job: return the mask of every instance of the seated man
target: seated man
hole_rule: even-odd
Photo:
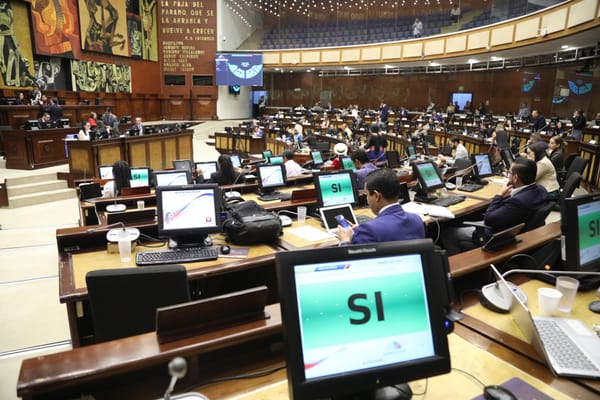
[[[285,160],[285,164],[286,174],[287,178],[296,177],[302,175],[303,168],[294,160],[294,152],[290,150],[286,150],[283,154]]]
[[[358,188],[363,188],[364,186],[366,176],[373,171],[379,169],[371,161],[370,163],[367,153],[363,150],[358,149],[352,154],[351,158],[354,163],[356,167],[357,184]]]
[[[537,168],[535,161],[525,158],[517,158],[512,164],[508,176],[508,180],[500,194],[495,196],[485,212],[484,222],[487,227],[484,237],[489,238],[495,233],[519,224],[528,222],[538,208],[546,204],[548,200],[548,194],[545,188],[535,183]],[[442,232],[442,245],[450,255],[478,247],[481,243],[477,242],[474,238],[475,227],[453,227]]]
[[[353,244],[374,243],[403,240],[420,239],[425,237],[424,224],[418,215],[405,212],[399,202],[401,186],[395,172],[390,169],[380,169],[370,173],[366,178],[364,188],[367,195],[367,202],[371,210],[377,217],[364,223],[346,228],[338,226],[340,245]]]
[[[447,157],[442,155],[438,155],[438,161],[439,165],[444,164],[444,163],[450,166],[454,165],[454,162],[458,159],[469,159],[469,155],[467,150],[465,146],[461,143],[458,137],[452,137],[449,142],[450,146],[455,152],[453,157]]]

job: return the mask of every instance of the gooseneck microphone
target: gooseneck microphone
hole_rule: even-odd
[[[181,357],[177,357],[169,362],[168,366],[171,377],[170,383],[164,395],[164,400],[171,400],[171,394],[178,379],[182,378],[186,375],[187,371],[187,363],[185,359]]]

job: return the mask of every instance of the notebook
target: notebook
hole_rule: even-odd
[[[321,219],[325,227],[326,231],[332,234],[337,236],[338,230],[338,223],[335,217],[337,215],[343,215],[346,220],[353,224],[357,224],[357,220],[351,205],[347,204],[339,205],[320,208]]]
[[[492,265],[490,265],[499,283],[503,288],[501,292],[513,297],[512,306],[510,312],[513,319],[527,340],[544,359],[556,375],[596,379],[600,378],[600,338],[580,320],[571,318],[544,317],[532,316],[527,306],[522,302],[514,291],[510,290],[507,283],[497,269]]]

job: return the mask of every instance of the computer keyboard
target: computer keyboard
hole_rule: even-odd
[[[485,186],[480,184],[474,183],[467,183],[457,188],[458,190],[468,192],[473,192],[481,189]]]
[[[286,192],[284,193],[263,194],[257,198],[262,201],[273,201],[280,200],[282,201],[291,199],[291,192]]]
[[[207,246],[203,247],[194,247],[175,249],[149,250],[138,252],[136,256],[136,265],[151,265],[175,263],[182,263],[204,261],[213,260],[218,258],[219,251],[217,247],[211,246]]]
[[[463,195],[449,195],[444,197],[438,198],[430,202],[428,202],[428,204],[440,206],[444,207],[448,207],[452,205],[457,204],[465,200],[465,196]]]

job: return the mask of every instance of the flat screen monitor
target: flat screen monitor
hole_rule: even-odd
[[[48,129],[55,128],[56,126],[56,122],[54,121],[42,121],[38,122],[40,129]]]
[[[430,192],[445,187],[444,182],[434,162],[430,161],[419,163],[413,164],[413,171],[421,187],[424,192]]]
[[[351,157],[342,157],[341,160],[342,168],[346,170],[353,170],[353,172],[356,168],[356,167],[353,160],[352,161]]]
[[[149,167],[135,167],[131,169],[131,178],[130,183],[131,187],[139,187],[150,186],[150,182],[151,170]]]
[[[494,172],[492,167],[491,158],[489,153],[477,153],[471,155],[471,160],[474,165],[474,173],[477,179],[479,179],[493,176]]]
[[[416,147],[413,145],[407,145],[406,148],[407,158],[408,156],[409,160],[414,160],[417,158],[417,154]]]
[[[311,153],[310,153],[313,164],[313,166],[319,166],[323,164],[324,162],[323,160],[321,151],[311,151]]]
[[[282,252],[275,254],[285,343],[285,354],[290,399],[332,399],[347,398],[374,399],[379,388],[450,372],[450,361],[444,308],[447,301],[447,291],[441,257],[437,257],[431,240],[413,240],[366,245]]]
[[[207,162],[196,162],[195,164],[195,168],[196,170],[201,169],[202,173],[204,179],[207,180],[211,178],[212,173],[217,172],[218,168],[218,163],[215,161],[209,161]]]
[[[230,155],[230,158],[234,167],[237,168],[241,168],[242,166],[241,160],[239,155],[235,154],[231,154],[233,155]]]
[[[218,53],[215,55],[216,73],[215,75],[216,85],[225,86],[233,85],[246,86],[263,86],[263,57],[262,53]]]
[[[98,175],[100,179],[114,179],[113,175],[112,166],[113,165],[100,165],[99,167],[98,165],[99,174],[100,175]]]
[[[28,130],[37,130],[39,129],[39,125],[38,120],[28,120],[25,124],[25,129]]]
[[[399,153],[397,150],[388,150],[386,152],[387,166],[390,168],[398,168],[402,166],[400,158]]]
[[[192,182],[191,175],[189,171],[185,170],[167,170],[163,171],[158,171],[154,172],[154,186],[157,188],[167,186],[173,186],[191,184]]]
[[[67,118],[62,118],[64,119],[60,119],[59,124],[60,127],[65,128],[69,128],[70,126],[70,120]]]
[[[282,164],[284,163],[284,159],[283,156],[271,156],[269,159],[269,163],[272,164]]]
[[[265,162],[269,162],[269,160],[272,155],[272,151],[267,149],[262,152],[263,159],[267,161]]]
[[[358,205],[358,192],[356,176],[354,172],[350,170],[340,170],[336,171],[322,171],[313,173],[313,178],[317,195],[317,207],[325,207],[346,204]]]
[[[182,159],[180,160],[173,160],[172,163],[174,169],[181,169],[189,171],[191,173],[193,172],[194,164],[192,160],[186,159]]]
[[[561,209],[561,230],[562,258],[565,264],[568,269],[573,269],[592,271],[600,271],[600,193],[591,193],[584,195],[565,199]]]
[[[220,190],[216,184],[206,184],[202,185],[179,185],[158,187],[156,191],[157,202],[158,232],[159,237],[172,239],[170,243],[171,247],[181,247],[187,245],[202,245],[209,234],[220,232],[221,228],[220,212],[222,199]]]
[[[261,192],[265,194],[270,193],[274,193],[276,189],[282,187],[286,185],[286,172],[284,164],[262,164],[257,166],[258,186]]]
[[[460,92],[456,92],[451,94],[451,100],[452,104],[454,104],[458,103],[459,109],[454,111],[458,112],[460,110],[464,110],[467,103],[467,102],[471,104],[472,104],[472,100],[473,96],[472,93]]]

